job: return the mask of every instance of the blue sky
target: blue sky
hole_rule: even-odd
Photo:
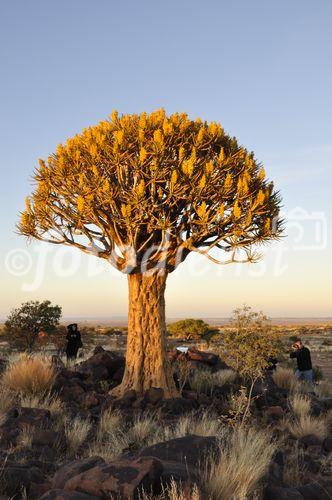
[[[330,296],[332,272],[330,227],[331,223],[332,140],[331,111],[332,66],[331,61],[332,37],[331,27],[332,3],[328,0],[314,2],[307,0],[268,2],[262,0],[225,2],[221,1],[118,2],[77,0],[52,2],[7,0],[0,4],[1,100],[1,131],[0,135],[2,180],[0,190],[1,253],[0,272],[2,282],[0,316],[5,316],[10,308],[25,300],[49,298],[63,305],[65,315],[107,316],[126,314],[126,278],[105,268],[94,276],[86,272],[91,258],[77,255],[76,249],[63,259],[80,259],[77,272],[65,277],[54,271],[53,253],[49,258],[41,284],[32,291],[26,284],[34,280],[38,263],[34,248],[13,232],[17,215],[31,189],[30,178],[37,159],[51,153],[57,144],[86,126],[105,118],[115,108],[122,112],[141,112],[163,107],[169,112],[186,111],[190,116],[219,121],[264,163],[267,173],[282,193],[286,214],[299,207],[307,213],[304,223],[306,243],[301,250],[296,249],[295,235],[289,232],[288,250],[282,253],[286,270],[278,274],[274,268],[279,243],[266,249],[265,270],[258,278],[251,270],[226,269],[220,272],[211,262],[199,275],[190,268],[201,265],[194,256],[170,277],[167,294],[168,314],[172,316],[227,316],[233,308],[245,302],[274,316],[332,316]],[[7,254],[18,248],[25,249],[32,255],[32,267],[25,275],[15,276],[9,271]],[[307,248],[315,224],[323,220],[324,239]]]

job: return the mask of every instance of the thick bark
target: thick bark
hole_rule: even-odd
[[[143,394],[148,389],[152,387],[162,388],[164,392],[164,397],[168,398],[177,396],[178,392],[175,385],[169,361],[167,356],[166,345],[165,299],[164,297],[167,273],[158,273],[149,274],[136,274],[128,275],[129,298],[128,330],[126,360],[126,366],[123,381],[113,392],[117,395],[123,394],[126,390],[133,389],[139,394]]]

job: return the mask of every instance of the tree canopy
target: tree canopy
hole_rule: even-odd
[[[234,310],[231,320],[231,328],[225,331],[222,336],[222,344],[227,356],[227,364],[230,366],[244,377],[254,380],[263,376],[264,370],[268,368],[270,364],[270,359],[276,358],[280,354],[281,350],[280,336],[271,328],[270,320],[261,312],[253,311],[251,307],[245,305]]]
[[[188,339],[198,339],[209,333],[210,329],[209,325],[201,319],[193,319],[189,318],[189,319],[180,320],[175,322],[168,325],[168,330],[171,336],[176,337]]]
[[[36,301],[29,301],[24,303],[19,307],[12,310],[5,323],[6,330],[14,335],[22,338],[25,342],[27,347],[31,348],[33,345],[40,331],[44,331],[48,333],[53,331],[58,324],[62,313],[62,308],[56,304],[54,307],[48,299],[42,302]]]
[[[17,227],[22,235],[58,244],[73,245],[86,252],[108,260],[124,273],[140,273],[159,266],[170,273],[192,251],[204,254],[215,262],[253,261],[257,258],[252,246],[281,235],[282,223],[278,218],[280,199],[271,182],[266,180],[263,166],[255,159],[254,154],[241,147],[235,138],[228,137],[219,123],[189,119],[185,113],[174,113],[168,117],[163,109],[148,114],[118,116],[118,112],[113,112],[110,119],[88,128],[59,146],[46,160],[40,160],[34,176],[37,186],[32,196],[26,200],[26,208]]]

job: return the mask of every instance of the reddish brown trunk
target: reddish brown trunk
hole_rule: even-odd
[[[178,392],[175,386],[171,369],[167,355],[166,343],[165,301],[164,297],[167,273],[154,273],[150,275],[142,274],[128,275],[129,297],[128,331],[125,374],[121,385],[114,389],[114,394],[122,395],[126,390],[133,389],[139,394],[143,394],[146,390],[152,387],[162,388],[164,392],[164,397],[168,398],[177,396]]]

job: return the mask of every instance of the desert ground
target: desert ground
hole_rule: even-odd
[[[86,324],[80,327],[84,346],[76,361],[67,364],[63,353],[65,328],[61,327],[54,338],[36,344],[32,353],[22,353],[21,339],[12,339],[2,329],[1,344],[0,454],[2,461],[0,472],[0,493],[3,499],[75,499],[79,500],[115,498],[126,499],[261,499],[270,500],[295,499],[330,499],[332,492],[331,470],[332,432],[332,325],[327,323],[303,324],[274,324],[273,328],[280,336],[284,349],[276,370],[266,370],[263,377],[255,381],[250,399],[250,383],[228,366],[222,337],[230,326],[225,322],[213,326],[216,332],[209,340],[168,338],[168,351],[179,393],[178,398],[164,399],[162,390],[153,387],[140,396],[129,390],[120,398],[112,395],[112,389],[120,383],[123,375],[127,328],[122,324]],[[294,360],[288,359],[289,347],[297,336],[311,349],[315,376],[315,390],[294,379]],[[188,347],[187,354],[176,350],[180,346]]]

